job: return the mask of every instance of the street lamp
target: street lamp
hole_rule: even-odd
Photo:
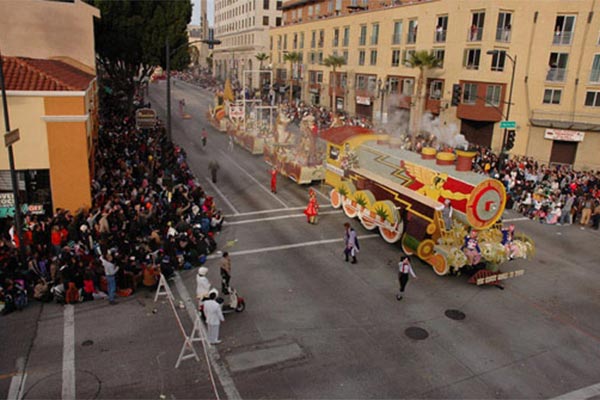
[[[513,59],[507,52],[503,51],[495,50],[487,50],[486,54],[498,57],[502,53],[511,61],[512,65],[511,82],[510,80],[509,96],[506,113],[505,120],[509,120],[510,116],[510,112],[512,103],[512,98],[514,81],[517,59],[517,55],[515,55]],[[505,155],[508,129],[504,127],[503,135],[499,165],[498,171],[500,172],[503,167]]]
[[[389,82],[387,79],[381,80],[383,79],[379,78],[377,83],[378,91],[378,96],[381,100],[380,111],[380,124],[383,125],[384,103],[385,95],[388,90],[389,86]]]
[[[167,105],[167,135],[170,141],[172,140],[171,127],[171,96],[170,73],[170,59],[177,51],[183,47],[187,47],[195,43],[201,42],[210,45],[208,46],[221,44],[221,40],[208,39],[204,39],[192,41],[181,45],[171,51],[169,41],[167,36],[165,40],[166,46],[165,48],[166,52],[166,87],[167,97],[166,101]]]

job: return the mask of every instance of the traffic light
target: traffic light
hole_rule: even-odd
[[[452,91],[452,96],[451,105],[453,106],[457,106],[460,104],[461,100],[462,93],[462,89],[460,84],[453,84]]]
[[[507,152],[508,151],[511,150],[514,146],[515,139],[516,135],[516,131],[514,130],[508,130],[507,133],[505,148]]]

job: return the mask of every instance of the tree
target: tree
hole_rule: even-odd
[[[169,43],[171,49],[178,50],[171,54],[171,69],[178,70],[188,67],[190,58],[187,48],[188,36],[186,30],[191,17],[192,9],[191,1],[185,0],[159,0],[147,1],[125,0],[116,1],[110,0],[86,0],[99,9],[102,17],[95,20],[95,40],[98,65],[107,76],[109,84],[114,94],[126,99],[125,110],[131,110],[133,96],[139,83],[148,78],[155,66],[160,65],[164,68],[166,64],[165,43]]]
[[[419,74],[417,84],[415,110],[411,124],[412,133],[418,133],[416,128],[420,127],[419,120],[420,122],[423,107],[422,103],[424,95],[422,94],[423,88],[424,78],[426,71],[430,69],[439,68],[441,64],[440,60],[432,53],[425,50],[421,50],[411,54],[407,62],[408,65],[412,68],[419,68]]]
[[[291,105],[293,97],[293,65],[301,60],[302,55],[298,52],[289,52],[284,54],[284,60],[290,63],[289,89],[289,104]]]
[[[346,59],[342,56],[335,55],[331,54],[323,61],[323,65],[332,68],[332,88],[330,94],[330,105],[332,110],[335,110],[333,97],[336,92],[336,69],[346,64]]]
[[[258,53],[254,56],[259,62],[259,83],[261,90],[264,84],[263,73],[263,71],[262,73],[263,67],[263,62],[269,59],[270,57],[268,54],[264,53]]]

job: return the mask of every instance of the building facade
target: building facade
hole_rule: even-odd
[[[231,78],[241,84],[245,83],[247,87],[258,88],[260,84],[258,71],[261,63],[254,57],[260,53],[269,54],[269,28],[282,26],[282,0],[214,0],[214,39],[222,41],[220,45],[216,46],[213,51],[213,67],[214,73],[219,79]],[[263,68],[267,67],[271,60],[263,61]],[[242,71],[256,71],[245,73]]]
[[[600,169],[600,162],[594,154],[600,147],[600,4],[592,1],[533,0],[529,1],[439,0],[409,2],[354,0],[293,0],[283,4],[283,26],[271,29],[269,49],[276,79],[284,83],[291,68],[282,59],[287,51],[299,52],[303,56],[292,79],[302,83],[301,96],[303,100],[382,122],[393,121],[395,116],[417,116],[428,110],[439,125],[452,128],[464,135],[469,142],[500,149],[505,136],[503,120],[515,121],[516,138],[512,154],[529,155],[542,162],[571,164],[578,168]],[[421,94],[417,93],[419,70],[406,64],[411,54],[421,49],[433,53],[441,63],[441,68],[425,69]],[[337,68],[335,78],[331,69],[321,64],[331,53],[345,58],[346,64]],[[460,87],[460,104],[452,106],[453,85]],[[423,110],[415,110],[416,105],[421,105]]]

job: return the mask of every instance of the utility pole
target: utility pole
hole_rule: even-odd
[[[8,148],[9,164],[10,170],[15,213],[14,215],[15,227],[19,243],[19,257],[22,264],[24,262],[23,251],[24,248],[22,231],[21,210],[19,196],[18,181],[15,167],[12,143],[7,146]],[[2,56],[0,53],[0,86],[2,97],[5,128],[6,134],[11,132],[5,83],[3,69],[3,63]]]
[[[168,37],[167,36],[165,40],[166,42],[166,87],[167,97],[166,101],[167,113],[167,136],[170,141],[172,141],[171,122],[171,102],[170,67],[170,47]]]

